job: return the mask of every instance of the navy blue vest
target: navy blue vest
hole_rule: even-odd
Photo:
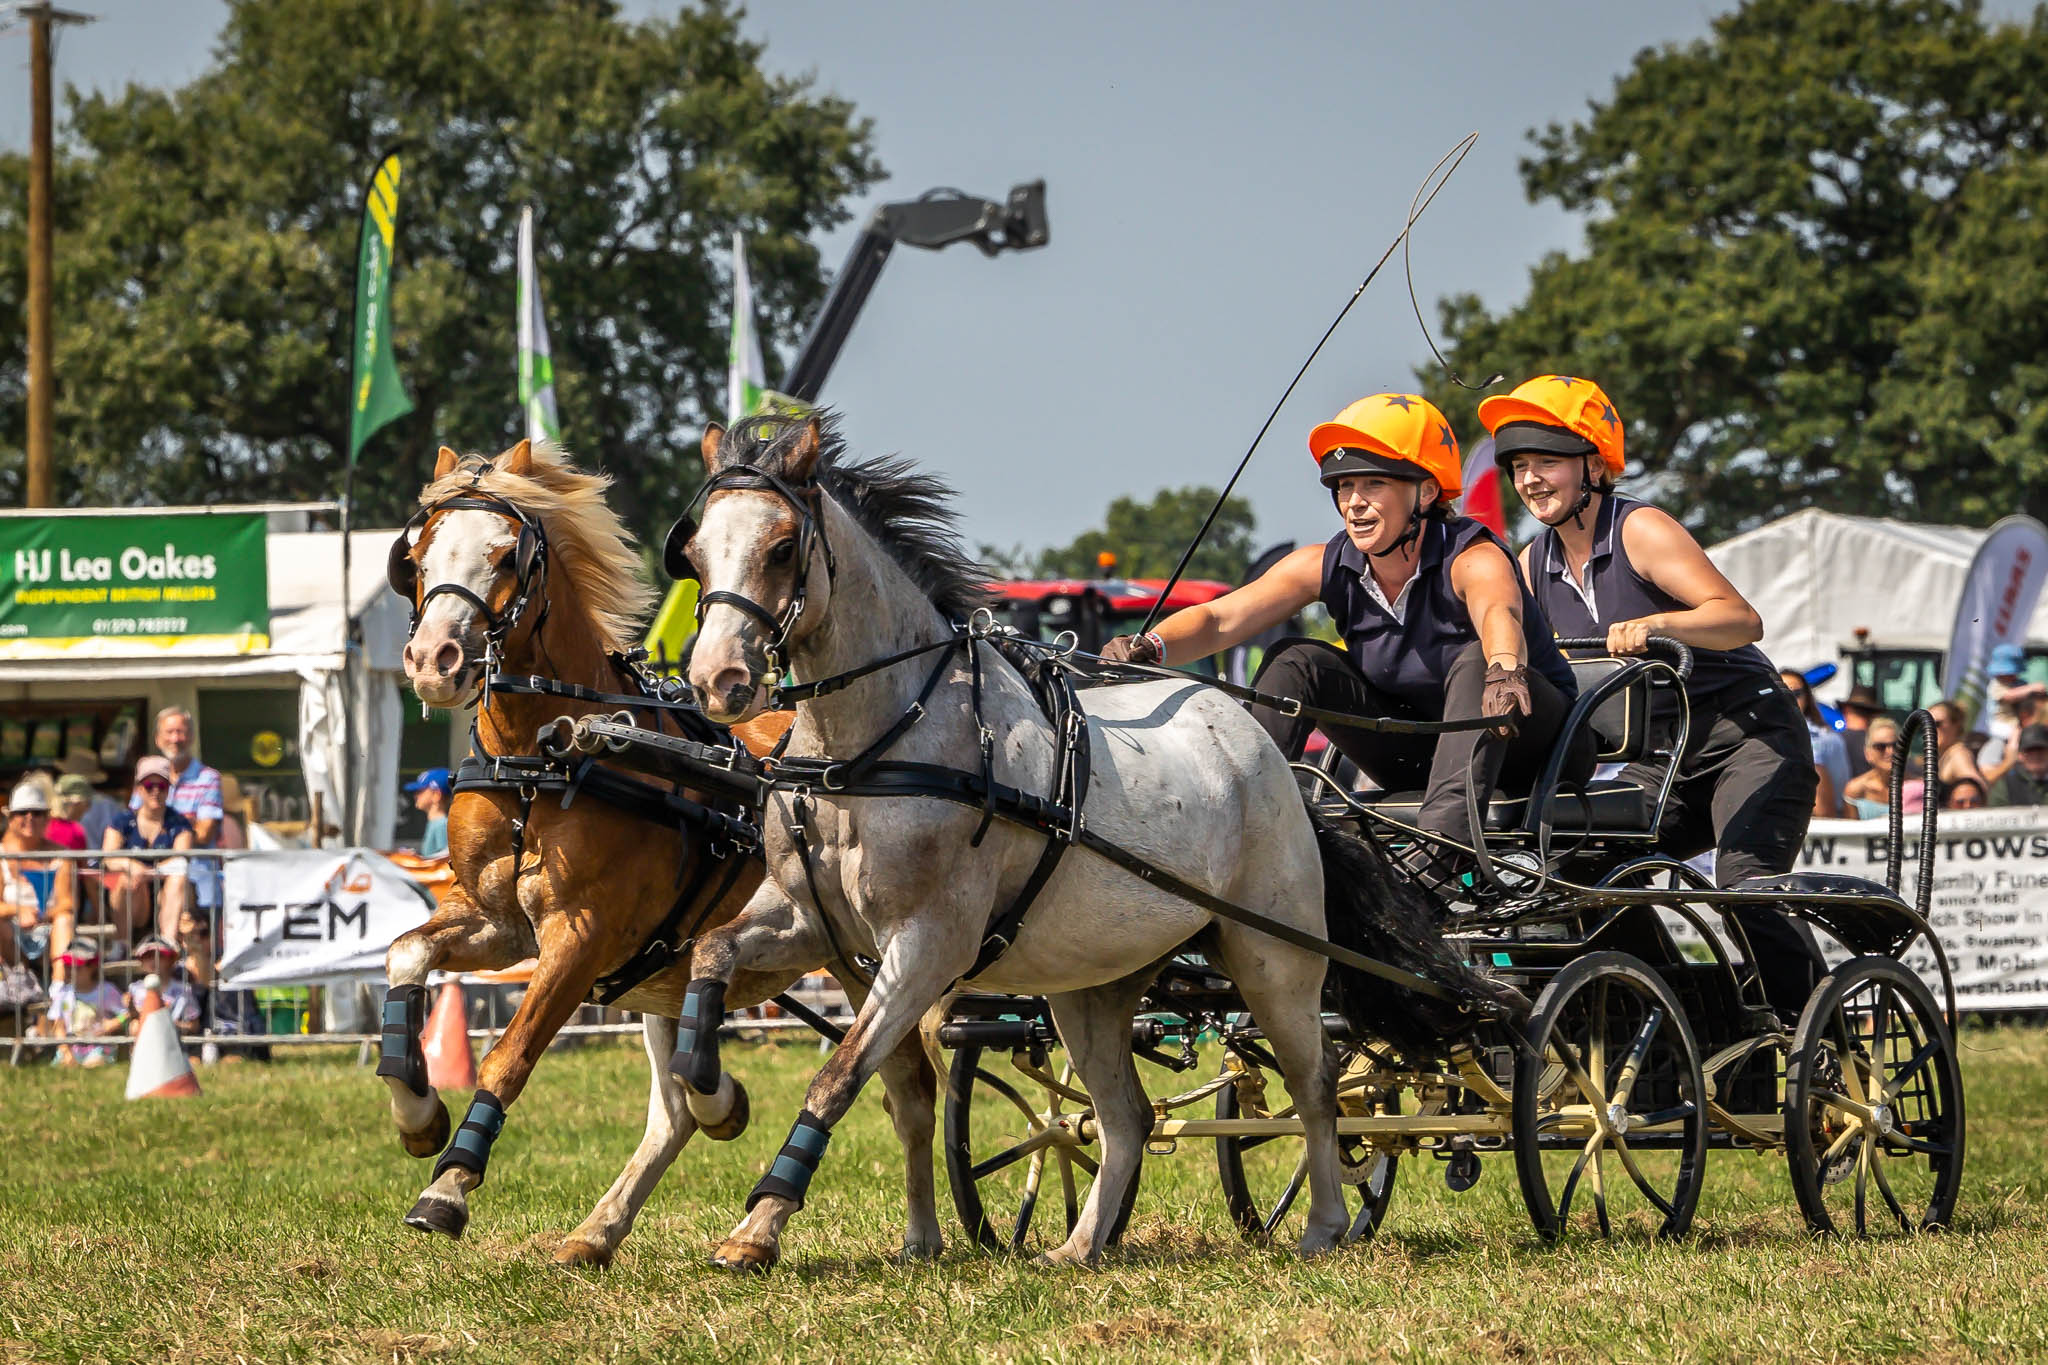
[[[1403,620],[1397,621],[1361,581],[1368,561],[1343,532],[1336,534],[1325,546],[1321,597],[1355,664],[1372,685],[1402,702],[1421,718],[1442,718],[1445,685],[1452,662],[1478,635],[1465,605],[1452,589],[1450,568],[1457,555],[1482,537],[1498,546],[1514,565],[1514,556],[1497,536],[1478,521],[1455,516],[1444,522],[1426,522]],[[1551,681],[1568,700],[1577,697],[1577,684],[1539,605],[1522,584],[1522,623],[1529,666]]]
[[[1597,515],[1587,573],[1598,612],[1597,621],[1574,586],[1567,579],[1563,544],[1555,529],[1546,527],[1532,543],[1530,565],[1534,591],[1547,617],[1561,638],[1605,637],[1609,625],[1654,614],[1688,610],[1687,606],[1637,573],[1627,556],[1621,530],[1628,516],[1647,503],[1611,493],[1604,498]],[[1688,697],[1697,700],[1734,685],[1760,678],[1776,682],[1776,669],[1753,644],[1730,652],[1693,647],[1694,665],[1687,687]]]

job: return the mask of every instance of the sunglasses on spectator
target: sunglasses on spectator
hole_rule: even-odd
[[[9,811],[9,818],[38,819],[49,819],[49,813],[45,811],[31,810]]]
[[[1895,747],[1894,741],[1870,741],[1867,747],[1875,752],[1884,753],[1891,752]]]
[[[158,791],[167,792],[170,788],[170,784],[160,779],[153,778],[144,780],[138,784],[143,791]]]

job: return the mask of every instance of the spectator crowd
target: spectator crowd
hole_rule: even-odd
[[[2018,646],[2000,645],[1990,655],[1989,709],[1974,721],[1964,706],[1947,699],[1927,708],[1934,720],[1937,760],[1930,788],[1938,810],[2048,805],[2048,684],[2023,680],[2024,654]],[[1893,770],[1903,769],[1903,803],[1907,813],[1921,813],[1931,796],[1922,739],[1915,737],[1910,753],[1902,742],[1899,723],[1886,714],[1870,686],[1857,685],[1839,705],[1844,722],[1839,732],[1827,724],[1804,677],[1790,670],[1781,675],[1807,720],[1819,782],[1814,809],[1816,818],[1870,819],[1885,816]]]
[[[153,977],[180,1034],[260,1032],[249,993],[214,991],[221,947],[219,928],[223,886],[219,860],[191,853],[245,847],[243,830],[228,808],[237,799],[231,782],[194,752],[194,717],[183,707],[169,706],[155,716],[154,753],[137,760],[128,790],[117,790],[91,749],[74,749],[50,772],[30,772],[7,795],[5,834],[0,834],[0,1026],[84,1040],[134,1031],[144,978]],[[97,1066],[111,1060],[108,1046],[80,1040],[56,1049],[59,1064]],[[125,992],[106,978],[114,971],[131,980]],[[101,855],[87,859],[50,856],[65,851]]]

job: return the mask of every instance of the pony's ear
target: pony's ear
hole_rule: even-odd
[[[709,423],[704,429],[700,444],[702,457],[707,473],[715,469],[725,434],[725,428],[715,423]]]
[[[437,481],[448,476],[456,468],[460,461],[460,456],[452,449],[444,445],[439,448],[433,479]]]
[[[814,477],[822,442],[819,422],[814,418],[807,421],[794,446],[784,462],[785,473],[790,483],[801,484],[810,482]]]
[[[532,476],[532,445],[530,439],[523,439],[506,454],[500,467],[503,472],[519,477],[528,478]]]

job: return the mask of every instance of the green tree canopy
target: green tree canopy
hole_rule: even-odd
[[[1105,552],[1116,555],[1115,575],[1123,577],[1164,577],[1170,574],[1216,500],[1217,490],[1206,487],[1163,489],[1147,504],[1125,496],[1111,502],[1102,529],[1086,531],[1067,546],[1047,549],[1037,558],[1036,572],[1048,577],[1091,578],[1101,576],[1098,557]],[[1255,553],[1252,538],[1254,518],[1249,501],[1235,496],[1227,500],[1185,573],[1187,577],[1238,583]]]
[[[823,292],[813,234],[846,218],[848,197],[879,177],[868,124],[845,102],[762,70],[762,46],[743,39],[737,14],[715,0],[670,19],[625,23],[611,0],[412,0],[234,0],[210,69],[181,90],[130,87],[115,97],[73,95],[56,173],[57,477],[63,503],[197,502],[333,496],[345,453],[353,278],[363,183],[385,149],[404,151],[393,304],[399,367],[417,407],[366,446],[356,481],[365,519],[397,519],[430,470],[437,444],[494,451],[516,439],[514,238],[519,205],[531,201],[566,446],[622,482],[618,503],[644,535],[697,471],[695,432],[708,413],[722,416],[732,230],[746,231],[765,337],[788,342]],[[0,498],[19,499],[24,447],[25,158],[0,161]]]
[[[1549,198],[1586,218],[1584,254],[1552,253],[1533,269],[1526,301],[1496,317],[1467,295],[1441,305],[1453,365],[1466,376],[1506,370],[1512,382],[1547,371],[1586,375],[1605,386],[1625,418],[1632,475],[1678,516],[1714,537],[1813,503],[1848,512],[1982,524],[2013,511],[2048,509],[2048,104],[2048,11],[2024,25],[1986,25],[1977,5],[1921,0],[1750,0],[1698,42],[1644,51],[1581,123],[1544,129],[1521,168],[1531,199]],[[1475,399],[1433,369],[1420,374],[1428,393],[1467,431],[1476,430]]]

